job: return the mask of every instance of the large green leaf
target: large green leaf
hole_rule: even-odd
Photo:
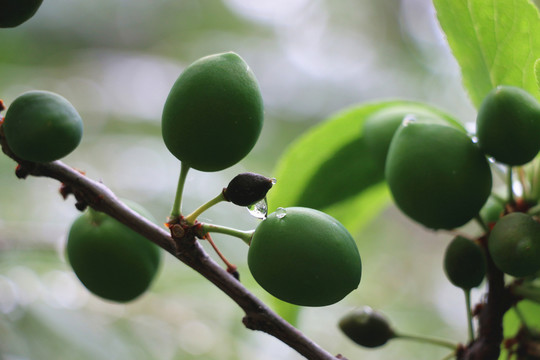
[[[538,9],[530,0],[434,0],[434,4],[437,11],[437,17],[455,57],[461,67],[464,84],[474,105],[478,106],[486,94],[493,88],[500,84],[522,87],[540,99],[540,93],[534,74],[534,63],[540,56],[540,19]]]
[[[537,59],[534,66],[535,75],[538,88],[540,89],[540,59]]]

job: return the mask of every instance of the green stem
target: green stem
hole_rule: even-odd
[[[181,213],[182,198],[184,186],[190,167],[181,162],[180,176],[179,176],[177,188],[174,202],[170,217],[172,218],[176,218],[180,217]]]
[[[453,350],[457,349],[458,345],[458,344],[442,339],[430,337],[413,335],[396,334],[395,338],[398,339],[402,339],[415,341],[439,346],[447,348]]]
[[[508,198],[508,202],[511,204],[515,203],[514,202],[513,183],[513,170],[511,166],[508,166],[507,171],[507,182]]]
[[[202,223],[201,225],[204,233],[209,233],[211,232],[220,233],[237,237],[244,241],[248,245],[250,244],[252,236],[253,236],[254,230],[248,231],[244,231],[232,228],[219,225]]]
[[[467,312],[468,330],[468,337],[470,343],[474,340],[474,329],[472,311],[471,306],[471,302],[470,289],[464,289]]]
[[[520,296],[529,300],[540,304],[540,288],[524,285],[518,285],[511,287],[511,290],[514,295],[516,295]]]
[[[475,217],[475,219],[477,222],[486,233],[490,232],[489,231],[489,228],[482,218],[481,218],[480,214],[477,214]]]
[[[219,195],[202,205],[190,214],[185,217],[185,220],[190,224],[194,224],[198,216],[211,207],[222,201],[226,201],[225,197],[224,196],[222,191]]]

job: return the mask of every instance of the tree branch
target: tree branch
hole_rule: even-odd
[[[63,195],[71,193],[75,195],[79,209],[87,205],[99,211],[106,213],[150,240],[199,273],[219,288],[242,308],[246,314],[242,321],[248,329],[266,332],[275,337],[295,350],[308,359],[319,360],[326,360],[345,359],[340,355],[334,356],[323,349],[283,319],[250,292],[232,275],[219,266],[204,250],[193,235],[172,238],[170,233],[136,213],[118,199],[113,192],[103,184],[90,179],[80,172],[75,170],[59,161],[48,163],[33,163],[24,161],[11,152],[5,140],[1,126],[0,127],[0,141],[2,149],[5,153],[19,164],[16,171],[17,176],[21,178],[28,176],[47,177],[55,179],[61,182],[64,190]]]

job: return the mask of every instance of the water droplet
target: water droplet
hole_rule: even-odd
[[[261,200],[253,204],[248,206],[247,208],[251,215],[259,219],[265,219],[267,216],[268,210],[268,206],[266,197]]]
[[[408,124],[412,123],[416,122],[416,117],[412,114],[407,114],[404,118],[402,122],[402,125],[405,126],[410,125]]]
[[[284,218],[287,214],[286,209],[280,207],[276,210],[275,214],[276,212],[276,217],[280,219]]]
[[[270,179],[273,186],[274,185],[277,183],[277,179],[276,178],[272,178]]]

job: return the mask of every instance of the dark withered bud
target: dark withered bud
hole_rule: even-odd
[[[339,327],[346,336],[359,345],[370,348],[378,347],[383,345],[389,340],[396,337],[396,334],[385,317],[383,315],[369,307],[364,307],[350,313],[341,319],[339,323]]]
[[[243,173],[234,177],[223,191],[223,194],[226,200],[240,206],[248,206],[264,199],[267,193],[274,184],[275,180],[266,177],[255,173]]]

